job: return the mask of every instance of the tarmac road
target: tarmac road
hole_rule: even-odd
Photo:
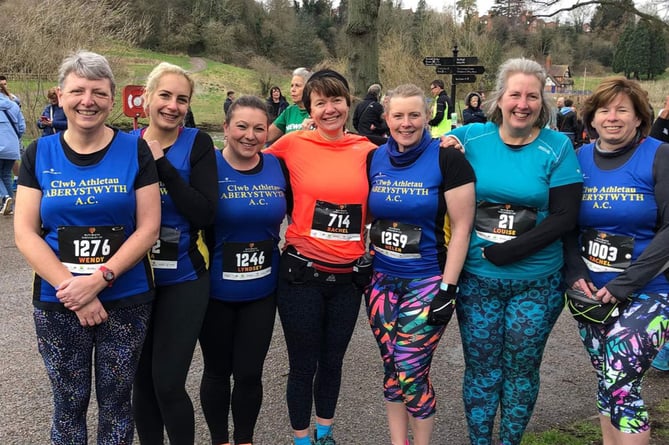
[[[0,445],[36,445],[49,443],[49,430],[51,410],[51,393],[42,360],[37,351],[32,316],[31,293],[31,271],[13,244],[12,217],[0,217],[0,350],[3,354],[0,369]],[[576,331],[576,325],[569,313],[564,311],[550,337],[541,370],[542,386],[529,431],[541,431],[570,423],[576,420],[596,417],[594,394],[595,379]],[[336,415],[335,436],[339,445],[389,444],[382,394],[382,369],[379,353],[361,307],[358,323],[345,360],[341,393]],[[461,378],[464,366],[455,318],[448,327],[433,362],[432,377],[439,401],[432,444],[438,445],[467,445],[466,429],[461,398]],[[274,338],[266,361],[264,378],[265,394],[261,415],[256,428],[255,445],[291,445],[291,434],[285,401],[285,388],[288,366],[280,325],[277,318]],[[196,445],[208,445],[210,441],[199,404],[198,391],[202,365],[198,349],[188,379],[188,388],[194,403],[196,415]],[[651,370],[646,377],[644,397],[651,407],[669,398],[669,375]],[[89,413],[90,437],[95,438],[96,404],[93,396]],[[669,445],[669,441],[653,438],[651,445]],[[667,418],[654,418],[655,422],[669,422]]]

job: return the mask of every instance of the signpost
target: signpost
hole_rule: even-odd
[[[437,74],[452,74],[456,75],[465,74],[482,74],[485,72],[485,68],[482,66],[439,66],[435,69]]]
[[[455,104],[456,94],[456,84],[461,83],[472,83],[476,82],[476,75],[485,73],[485,67],[478,65],[478,57],[473,56],[467,57],[458,57],[458,48],[456,44],[453,49],[453,57],[425,57],[423,60],[423,65],[436,67],[436,74],[448,74],[452,75],[451,82],[451,98]]]
[[[476,76],[474,75],[453,75],[452,79],[453,83],[475,83],[476,81]]]
[[[423,60],[423,64],[427,66],[436,66],[459,65],[470,65],[478,63],[478,57],[455,57],[425,57]],[[457,45],[453,51],[456,53],[457,51]]]

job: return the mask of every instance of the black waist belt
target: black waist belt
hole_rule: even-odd
[[[293,247],[289,246],[283,254],[281,259],[284,278],[295,284],[304,283],[313,281],[330,284],[337,284],[352,283],[352,274],[355,261],[343,264],[335,264],[309,258],[302,255]]]

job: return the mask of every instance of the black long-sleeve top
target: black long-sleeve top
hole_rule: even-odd
[[[669,268],[669,216],[669,143],[664,143],[658,148],[653,163],[652,169],[655,182],[654,195],[658,208],[657,222],[658,229],[653,239],[640,256],[624,271],[606,285],[609,292],[617,298],[621,299],[633,293],[659,274],[666,273]],[[580,278],[590,281],[588,270],[581,258],[580,251],[578,247],[578,230],[574,230],[564,237],[566,272],[565,278],[569,287]],[[597,166],[604,170],[611,170],[619,168],[628,161],[638,148],[638,142],[617,152],[613,155],[609,153],[603,154],[595,150],[594,160]]]

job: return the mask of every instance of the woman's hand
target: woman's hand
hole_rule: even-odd
[[[442,148],[453,148],[458,149],[463,155],[465,151],[464,148],[458,140],[458,139],[452,136],[443,136],[440,138],[440,142],[439,147]]]
[[[664,106],[660,113],[658,115],[659,118],[665,119],[669,119],[669,95],[667,95],[666,98]]]
[[[615,303],[622,300],[618,300],[614,295],[610,293],[606,287],[602,287],[601,289],[597,290],[594,297],[600,300],[604,303]]]
[[[581,278],[572,284],[572,289],[579,290],[583,292],[590,298],[599,300],[600,298],[596,297],[595,294],[598,291],[592,282],[587,282],[585,279]]]
[[[147,141],[147,143],[153,156],[154,160],[158,160],[164,156],[164,152],[160,144],[157,140],[150,140],[152,141]]]
[[[95,299],[99,293],[106,287],[106,282],[100,279],[97,272],[90,275],[83,275],[75,276],[64,281],[58,286],[56,294],[57,298],[63,303],[66,308],[75,311],[79,310]]]
[[[304,119],[302,125],[302,130],[312,130],[316,128],[315,124],[315,120],[309,117]]]
[[[81,326],[89,326],[90,327],[101,324],[107,320],[108,316],[106,311],[99,300],[96,298],[75,312],[80,322]]]

